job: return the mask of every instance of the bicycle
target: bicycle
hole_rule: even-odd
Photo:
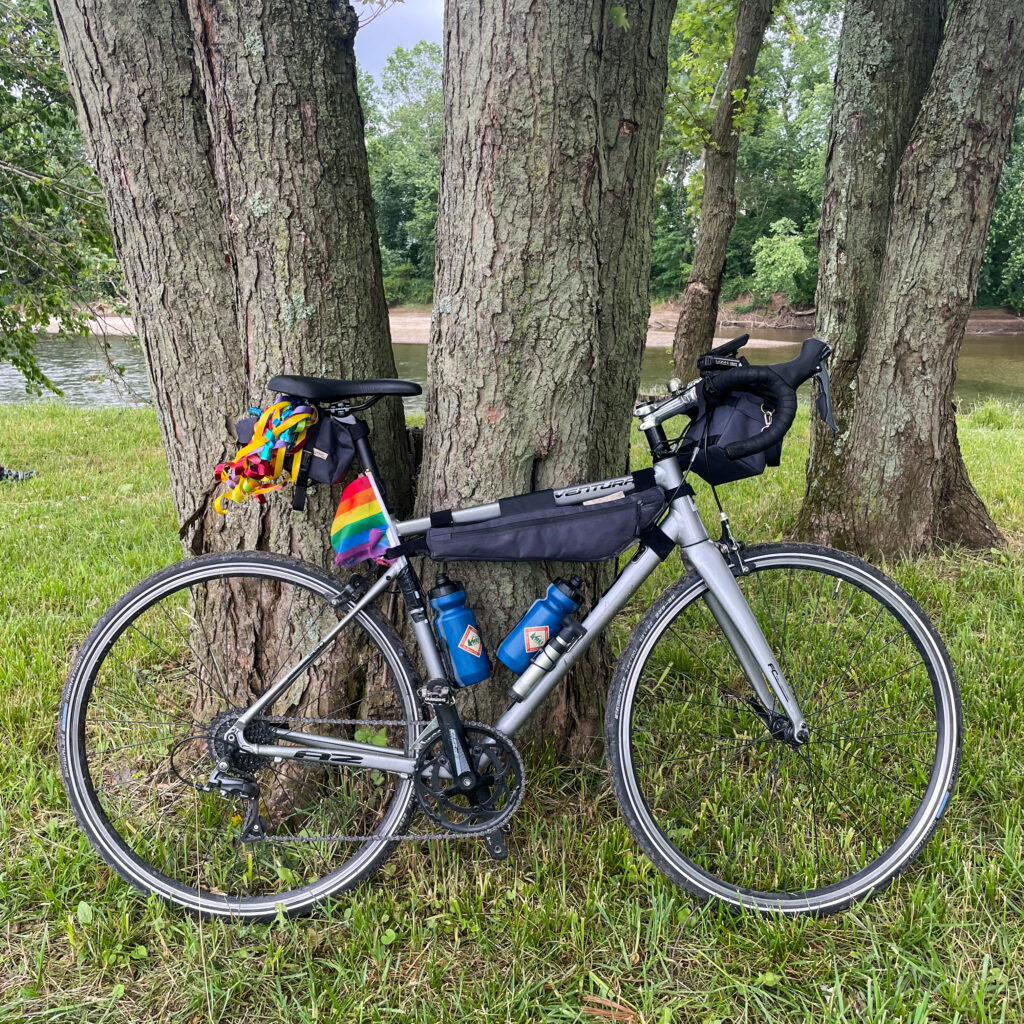
[[[136,586],[105,613],[82,646],[63,691],[58,735],[61,765],[71,805],[94,848],[131,885],[200,915],[255,919],[302,913],[373,875],[402,839],[483,838],[493,857],[507,856],[504,834],[524,792],[524,765],[511,739],[641,585],[678,548],[687,570],[644,613],[618,660],[607,700],[605,741],[614,795],[635,841],[668,878],[702,899],[768,914],[829,914],[880,891],[913,862],[938,825],[957,778],[963,725],[956,679],[943,643],[917,602],[877,569],[845,553],[803,544],[740,545],[722,512],[722,539],[712,541],[699,514],[687,473],[700,464],[713,480],[707,422],[730,403],[752,403],[762,428],[723,448],[726,468],[777,450],[796,413],[796,387],[815,376],[820,416],[831,422],[826,343],[809,338],[797,359],[767,367],[744,366],[741,338],[709,354],[713,371],[634,411],[651,449],[653,469],[395,523],[379,490],[389,550],[379,577],[342,579],[281,555],[247,552],[200,556],[166,568]],[[451,651],[439,643],[411,555],[425,552],[441,559],[588,555],[638,544],[636,552],[582,619],[570,617],[540,647],[512,685],[510,705],[494,724],[463,722],[455,702]],[[268,387],[308,402],[336,424],[348,424],[367,482],[380,480],[367,432],[355,413],[383,397],[419,393],[411,382],[276,377]],[[398,588],[426,674],[421,680],[394,628],[371,603]],[[692,418],[688,434],[669,440],[663,424],[683,414]],[[427,824],[407,832],[416,810]]]

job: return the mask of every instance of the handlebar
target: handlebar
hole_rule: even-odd
[[[643,431],[659,430],[664,421],[681,414],[696,415],[703,405],[717,405],[732,391],[749,391],[769,399],[775,407],[770,425],[756,436],[727,446],[722,450],[731,461],[746,457],[771,447],[781,440],[792,424],[797,408],[796,389],[809,378],[816,377],[818,382],[817,409],[822,420],[834,433],[838,433],[832,413],[832,404],[826,360],[832,348],[820,338],[809,338],[803,343],[800,354],[787,362],[770,365],[751,366],[735,356],[749,338],[743,335],[702,356],[698,363],[703,375],[659,402],[639,406],[635,411]],[[716,373],[705,372],[718,368]]]
[[[727,458],[735,460],[766,450],[781,441],[793,423],[797,408],[796,389],[804,382],[820,372],[823,361],[832,350],[827,343],[817,338],[809,338],[803,343],[800,354],[792,360],[768,366],[743,366],[726,370],[704,379],[704,394],[711,403],[724,398],[729,392],[740,390],[760,394],[774,402],[775,410],[770,426],[753,437],[725,446],[723,450]],[[745,341],[745,337],[722,347],[731,349],[730,354],[735,354]]]
[[[771,425],[753,437],[727,445],[723,450],[728,459],[737,460],[767,449],[781,440],[792,425],[797,411],[796,391],[773,369],[767,366],[744,366],[722,372],[704,382],[704,393],[710,404],[736,390],[747,391],[762,395],[772,401],[775,407]]]

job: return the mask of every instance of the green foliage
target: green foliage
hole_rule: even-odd
[[[987,305],[1007,305],[1020,312],[1024,310],[1024,101],[1018,109],[1009,149],[1004,164],[980,277],[978,293],[979,303]]]
[[[736,186],[737,221],[730,238],[722,295],[735,297],[754,273],[754,246],[780,218],[790,218],[801,232],[801,246],[808,260],[803,270],[794,276],[790,304],[812,303],[816,280],[816,257],[814,249],[824,178],[824,165],[832,98],[831,75],[838,43],[839,19],[830,0],[792,0],[780,8],[766,35],[738,124],[740,135]],[[733,0],[682,0],[673,23],[665,124],[659,156],[663,170],[658,184],[651,294],[662,299],[682,289],[684,278],[671,278],[691,257],[703,183],[701,155],[718,101],[716,93],[731,52],[737,3]],[[673,243],[682,246],[678,257],[670,255]],[[665,191],[681,193],[672,204]]]
[[[113,255],[110,231],[95,174],[85,160],[67,84],[58,59],[54,28],[47,0],[0,0],[0,360],[10,361],[24,374],[30,391],[52,386],[38,367],[32,353],[34,338],[55,317],[69,333],[84,331],[83,302],[116,298],[121,283]]]
[[[361,75],[359,86],[367,122],[367,148],[377,227],[381,245],[385,294],[390,303],[429,302],[432,292],[443,108],[441,81],[441,47],[423,40],[411,48],[397,47],[387,60],[378,82],[371,84]]]
[[[787,296],[795,291],[797,275],[804,273],[807,268],[808,260],[801,243],[796,224],[788,218],[782,218],[771,225],[770,234],[757,240],[753,247],[754,273],[753,291],[756,299],[766,304],[774,292],[784,292]]]

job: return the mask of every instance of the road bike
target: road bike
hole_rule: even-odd
[[[829,914],[879,892],[913,862],[938,825],[957,779],[963,725],[957,683],[944,645],[918,603],[877,569],[843,552],[794,542],[741,546],[722,513],[722,538],[711,539],[694,501],[693,472],[716,479],[759,473],[794,421],[797,386],[817,379],[819,414],[831,421],[826,343],[809,338],[797,359],[771,366],[745,366],[740,339],[710,354],[701,377],[635,409],[653,466],[630,474],[397,522],[391,518],[361,411],[380,398],[420,393],[412,382],[276,377],[268,385],[347,429],[386,526],[377,577],[333,575],[290,558],[257,551],[190,557],[147,578],[113,605],[88,635],[69,674],[60,709],[58,752],[75,815],[102,858],[133,886],[200,915],[258,919],[306,912],[373,875],[401,841],[480,837],[494,857],[507,856],[505,836],[525,789],[525,767],[512,739],[641,586],[677,550],[685,571],[643,613],[618,658],[605,706],[606,757],[616,800],[634,840],[669,879],[701,899],[769,914]],[[511,682],[509,707],[492,723],[466,722],[458,712],[457,659],[479,657],[479,630],[440,643],[440,602],[426,593],[411,558],[575,561],[615,555],[637,547],[609,587],[581,614],[525,635],[529,659]],[[375,602],[402,600],[419,667]],[[755,422],[737,442],[715,434],[724,411]],[[681,416],[690,426],[671,439],[665,425]]]

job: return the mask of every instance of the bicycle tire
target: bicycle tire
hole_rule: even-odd
[[[628,828],[643,850],[667,877],[702,900],[767,914],[833,914],[884,889],[918,857],[939,823],[956,782],[962,738],[962,714],[956,679],[945,647],[922,609],[905,591],[872,566],[845,553],[811,545],[785,544],[751,547],[742,553],[751,575],[736,574],[813,731],[803,752],[774,737],[731,648],[700,598],[707,588],[695,572],[666,589],[633,631],[615,671],[606,712],[605,734],[613,789]],[[839,695],[832,703],[814,703],[829,682],[820,668],[848,633],[853,641],[870,605],[889,631],[883,646],[869,645],[841,671],[826,696]],[[797,672],[789,622],[796,573],[817,575],[818,601],[812,613],[803,612],[806,645],[799,662],[809,680]],[[916,754],[903,754],[910,768],[901,777],[891,776],[894,736],[906,750],[929,750],[928,730],[912,728],[929,721],[934,709],[934,753],[926,783]],[[857,685],[881,687],[882,705],[844,718],[822,718],[833,707],[842,714],[859,708]],[[873,827],[856,831],[854,776],[863,776],[863,794],[876,796],[864,806]],[[813,877],[817,883],[805,888],[741,883],[741,864],[752,880]],[[855,869],[846,876],[828,879],[821,867],[821,848],[839,864],[847,859]],[[919,653],[921,665],[908,664],[888,680],[878,674],[906,651]],[[756,600],[758,582],[786,598],[786,620],[780,629],[779,599]],[[843,782],[854,796],[844,794],[823,767],[840,763],[851,765]],[[876,710],[885,724],[906,732],[849,735],[876,722]],[[701,621],[688,640],[670,633],[685,611],[685,622]],[[921,789],[915,811],[893,840],[901,807],[909,807]],[[839,619],[840,593],[849,595],[846,618],[858,609],[852,626]],[[769,851],[772,832],[791,850],[785,855]],[[889,780],[895,797],[882,804],[879,780]],[[736,809],[737,794],[754,789],[760,779],[760,788]],[[821,602],[825,579],[835,583],[833,597]],[[717,749],[731,759],[717,776]],[[785,829],[782,820],[783,793],[790,801]],[[693,722],[708,723],[709,733],[694,733]],[[820,810],[831,814],[827,827],[817,821]],[[695,648],[702,637],[712,641],[718,631],[717,643]],[[794,780],[804,772],[803,791]],[[913,796],[896,791],[897,782]]]
[[[282,911],[289,915],[308,913],[331,896],[360,884],[382,866],[397,845],[385,837],[404,833],[415,806],[412,780],[377,774],[370,784],[348,781],[368,774],[311,764],[282,777],[281,771],[301,762],[248,764],[254,779],[266,773],[264,803],[275,797],[287,843],[248,845],[238,861],[255,877],[253,862],[258,862],[261,882],[266,858],[269,889],[274,886],[274,873],[286,882],[281,891],[244,894],[255,882],[235,881],[225,868],[217,866],[217,877],[238,885],[239,892],[213,891],[214,867],[199,862],[221,848],[220,832],[206,849],[198,849],[198,836],[208,840],[213,827],[205,825],[218,806],[231,807],[218,793],[192,797],[198,782],[181,776],[181,763],[174,761],[183,741],[200,749],[193,768],[199,781],[214,763],[203,759],[203,744],[210,752],[219,741],[215,716],[204,722],[192,717],[185,740],[177,738],[178,720],[155,693],[161,683],[173,697],[215,703],[213,678],[219,675],[213,644],[203,644],[209,664],[192,658],[201,642],[190,617],[198,619],[204,637],[210,624],[203,624],[197,593],[229,593],[232,585],[251,606],[248,622],[263,622],[264,611],[249,599],[257,586],[260,600],[268,590],[278,597],[268,621],[282,623],[274,655],[266,645],[246,670],[238,668],[242,639],[229,645],[229,629],[224,629],[224,681],[215,688],[227,687],[229,670],[251,677],[274,663],[274,677],[289,663],[282,651],[297,607],[311,609],[299,647],[311,640],[309,630],[327,628],[342,612],[328,605],[341,595],[343,582],[301,562],[265,553],[246,552],[201,556],[178,563],[147,578],[117,601],[97,623],[80,649],[64,688],[58,733],[60,763],[71,806],[93,847],[120,876],[144,893],[152,893],[199,916],[269,921]],[[353,668],[342,681],[348,686],[353,673],[379,680],[377,693],[400,709],[399,725],[382,728],[386,735],[404,730],[404,747],[412,751],[420,719],[415,671],[393,628],[373,609],[362,609],[343,632],[356,651],[368,650],[366,665]],[[326,865],[345,855],[344,861],[315,879],[289,889],[299,855],[312,863],[316,843],[304,842],[296,819],[313,822],[315,815],[340,817],[374,813],[373,839],[332,853],[325,843],[317,854]],[[195,805],[196,863],[179,873],[197,880],[192,885],[168,872],[176,841],[168,829],[189,824],[185,795],[174,795],[176,774]],[[145,849],[161,854],[161,865],[151,864],[139,850],[144,843],[119,822],[128,815],[134,794],[146,811],[153,802],[151,832]],[[135,759],[161,758],[139,785],[135,777],[152,763],[107,768],[122,747],[110,747],[103,728],[118,730],[120,738],[148,737],[126,745]],[[311,809],[321,791],[337,795],[345,784],[352,791],[348,804],[338,796]],[[176,646],[180,666],[196,665],[192,671],[180,671],[168,657],[171,646]],[[350,809],[367,794],[382,807]],[[126,670],[125,654],[137,656],[134,674]],[[295,588],[283,620],[285,586]],[[163,795],[156,784],[164,781],[173,788]],[[145,657],[158,663],[154,669],[142,668]],[[159,611],[169,618],[174,628],[164,628]],[[154,621],[165,631],[153,640]],[[165,828],[158,815],[170,815],[171,823]],[[129,809],[112,821],[122,802]],[[234,809],[228,823],[234,828],[238,812]],[[182,840],[182,860],[188,859],[187,845]],[[159,721],[152,708],[171,717]],[[323,678],[330,679],[333,668],[328,664]]]

